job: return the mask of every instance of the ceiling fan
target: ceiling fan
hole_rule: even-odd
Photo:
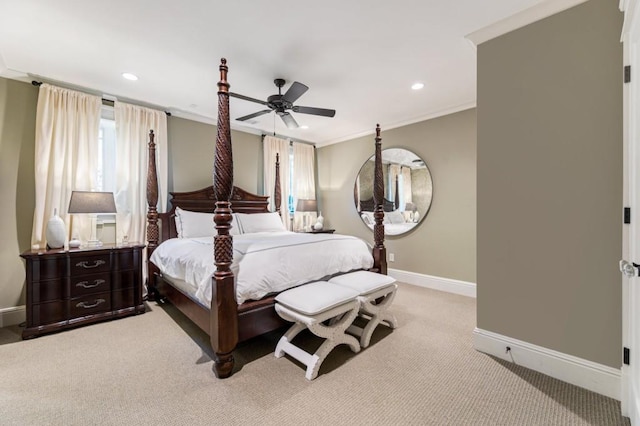
[[[328,109],[312,107],[293,105],[293,103],[307,91],[308,87],[301,83],[294,81],[285,94],[281,94],[281,89],[286,83],[284,79],[275,79],[274,83],[278,88],[278,94],[271,95],[265,101],[230,92],[229,95],[233,97],[264,105],[270,108],[237,118],[238,121],[245,121],[274,111],[278,115],[279,115],[285,124],[290,129],[294,129],[299,127],[296,121],[288,111],[299,113],[330,117],[334,117],[336,111],[332,109]]]

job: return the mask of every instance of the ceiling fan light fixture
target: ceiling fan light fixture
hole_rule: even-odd
[[[281,119],[289,129],[296,129],[300,128],[290,111],[297,113],[315,115],[325,117],[335,117],[336,110],[322,108],[294,105],[295,102],[308,90],[308,86],[295,81],[292,84],[284,94],[282,94],[282,88],[286,82],[284,79],[275,79],[274,82],[278,89],[278,93],[268,97],[266,101],[231,92],[229,92],[229,96],[263,105],[269,108],[237,118],[236,121],[247,121],[257,117],[274,111]]]
[[[123,72],[122,75],[122,77],[128,80],[133,81],[137,81],[138,79],[138,77],[134,74],[126,72]]]
[[[414,90],[420,90],[424,88],[424,83],[419,82],[415,82],[417,83],[412,84],[411,89]]]

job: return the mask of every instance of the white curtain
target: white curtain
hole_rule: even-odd
[[[32,232],[32,246],[40,248],[46,247],[45,235],[47,223],[55,208],[67,226],[67,242],[72,231],[87,239],[90,232],[90,221],[83,215],[75,215],[73,222],[73,231],[70,225],[70,218],[67,212],[72,190],[95,190],[95,171],[97,167],[100,114],[102,102],[99,97],[45,84],[40,85],[37,107],[35,150],[35,169],[36,201]]]
[[[158,212],[164,212],[167,204],[168,167],[167,128],[167,120],[165,112],[116,101],[114,104],[116,132],[116,189],[114,194],[118,213],[116,225],[116,241],[121,242],[124,235],[128,236],[129,241],[146,242],[146,225],[147,203],[146,195],[149,131],[153,130],[155,135],[156,155],[156,164],[158,179]]]
[[[388,190],[386,198],[393,203],[395,203],[396,183],[396,176],[401,175],[401,166],[397,164],[390,164],[388,170],[389,170],[388,177],[388,186],[389,190]],[[400,182],[398,186],[399,198],[400,202],[402,202],[401,199],[402,199],[400,191],[401,191]],[[398,209],[398,206],[395,206],[395,209]]]
[[[289,151],[290,143],[286,140],[270,136],[265,136],[263,141],[264,147],[264,194],[269,196],[269,210],[276,211],[274,202],[275,182],[275,170],[276,154],[279,154],[280,168],[280,182],[282,198],[280,208],[281,216],[284,224],[287,229],[291,230],[290,221],[290,215],[288,207],[288,200],[291,192],[290,187],[291,183],[290,178],[290,164]]]
[[[312,145],[300,143],[293,143],[293,185],[294,203],[299,199],[309,199],[316,200],[315,185],[315,149]],[[294,221],[293,228],[296,230],[303,228],[305,215],[307,218],[307,226],[313,225],[317,216],[317,212],[296,212],[294,216]]]

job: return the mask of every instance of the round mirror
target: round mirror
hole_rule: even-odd
[[[385,229],[385,235],[402,235],[414,229],[426,216],[431,206],[433,186],[431,174],[424,161],[411,151],[400,148],[382,149],[382,158],[384,189],[384,201],[383,205],[385,213],[384,221]],[[362,165],[356,180],[354,190],[354,199],[357,211],[364,224],[373,230],[375,220],[373,215],[374,207],[373,193],[374,185],[374,155]]]

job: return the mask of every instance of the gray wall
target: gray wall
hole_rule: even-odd
[[[622,16],[615,1],[592,0],[583,4],[480,45],[478,49],[478,217],[478,252],[477,323],[480,328],[616,368],[621,366],[621,279],[617,264],[621,256],[622,236],[622,47],[620,43]]]
[[[30,248],[31,233],[35,198],[34,156],[35,142],[35,121],[38,89],[26,83],[0,78],[0,201],[0,233],[1,237],[0,254],[0,309],[18,306],[25,303],[23,288],[25,276],[24,265],[18,254]]]
[[[395,253],[395,262],[389,264],[390,268],[472,282],[476,282],[476,110],[472,109],[430,120],[381,132],[383,149],[393,147],[406,148],[421,157],[429,167],[433,180],[433,201],[427,217],[414,231],[402,237],[386,237],[387,253]],[[318,184],[320,191],[320,208],[325,218],[325,227],[335,228],[337,232],[356,235],[373,242],[372,233],[357,215],[353,194],[355,179],[361,167],[374,152],[374,135],[318,148]]]

